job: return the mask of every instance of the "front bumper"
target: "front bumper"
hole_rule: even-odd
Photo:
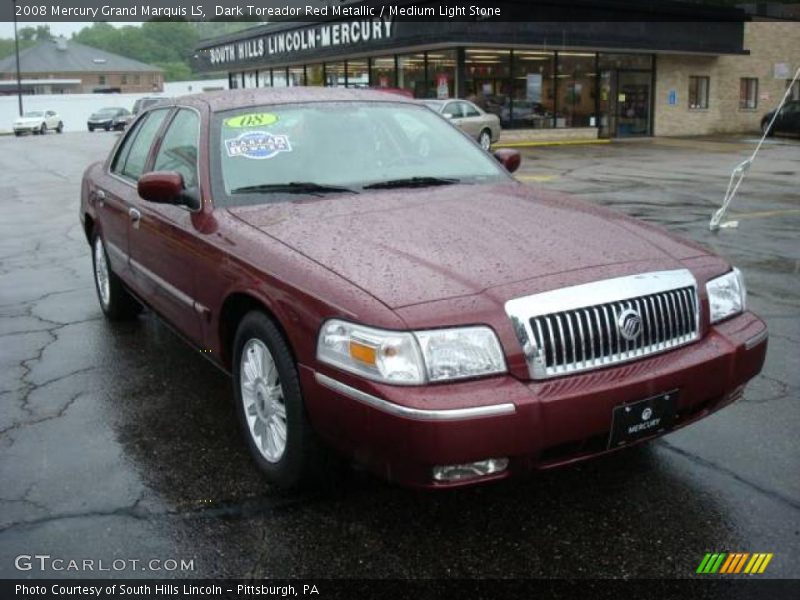
[[[316,430],[330,443],[391,481],[418,487],[451,487],[508,477],[512,475],[567,464],[612,451],[607,448],[613,407],[672,390],[680,390],[675,428],[679,428],[708,415],[741,397],[743,385],[760,372],[767,352],[766,325],[756,316],[749,312],[712,327],[702,339],[682,348],[627,364],[543,381],[521,381],[510,375],[466,382],[416,387],[390,386],[367,381],[324,366],[317,371],[301,364],[300,373],[308,414]],[[433,466],[461,464],[506,456],[510,460],[507,470],[478,479],[445,483],[432,480]]]
[[[37,132],[39,131],[41,126],[39,123],[35,125],[13,125],[13,129],[15,133],[28,133],[36,131]]]

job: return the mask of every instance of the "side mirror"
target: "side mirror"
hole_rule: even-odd
[[[199,207],[199,202],[185,187],[182,175],[174,171],[156,171],[146,173],[139,178],[137,186],[138,194],[147,201],[162,204],[184,205],[190,208],[194,209]]]
[[[518,150],[505,148],[503,149],[499,149],[494,152],[494,156],[504,167],[509,173],[513,173],[518,169],[521,163],[521,156]]]

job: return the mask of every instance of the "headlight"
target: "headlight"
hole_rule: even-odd
[[[746,307],[746,291],[744,282],[741,272],[735,268],[731,272],[710,281],[706,284],[709,299],[710,313],[710,323],[715,323],[744,311]]]
[[[386,331],[338,320],[331,320],[324,324],[320,333],[317,346],[317,357],[320,361],[367,378],[392,384],[411,385],[489,375],[507,371],[504,356],[494,331],[487,327],[472,327],[412,332]]]

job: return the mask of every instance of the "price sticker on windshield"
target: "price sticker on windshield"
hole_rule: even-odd
[[[240,129],[238,128],[261,127],[271,125],[275,123],[279,120],[277,115],[270,113],[253,113],[236,116],[225,120],[224,125],[229,128]]]
[[[286,135],[274,135],[268,132],[262,131],[255,131],[251,132],[244,132],[235,138],[226,140],[224,142],[228,157],[232,158],[239,157],[251,159],[269,159],[275,157],[280,153],[292,151],[291,143]]]

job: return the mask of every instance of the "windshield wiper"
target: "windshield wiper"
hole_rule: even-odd
[[[306,193],[316,194],[335,193],[358,193],[357,191],[346,187],[319,184],[313,182],[288,182],[290,183],[263,184],[248,186],[232,189],[231,194],[256,193],[295,193],[299,194]]]
[[[363,187],[363,189],[385,189],[415,187],[427,187],[434,186],[451,185],[459,182],[461,180],[454,178],[418,177],[405,178],[390,180],[369,184]]]

